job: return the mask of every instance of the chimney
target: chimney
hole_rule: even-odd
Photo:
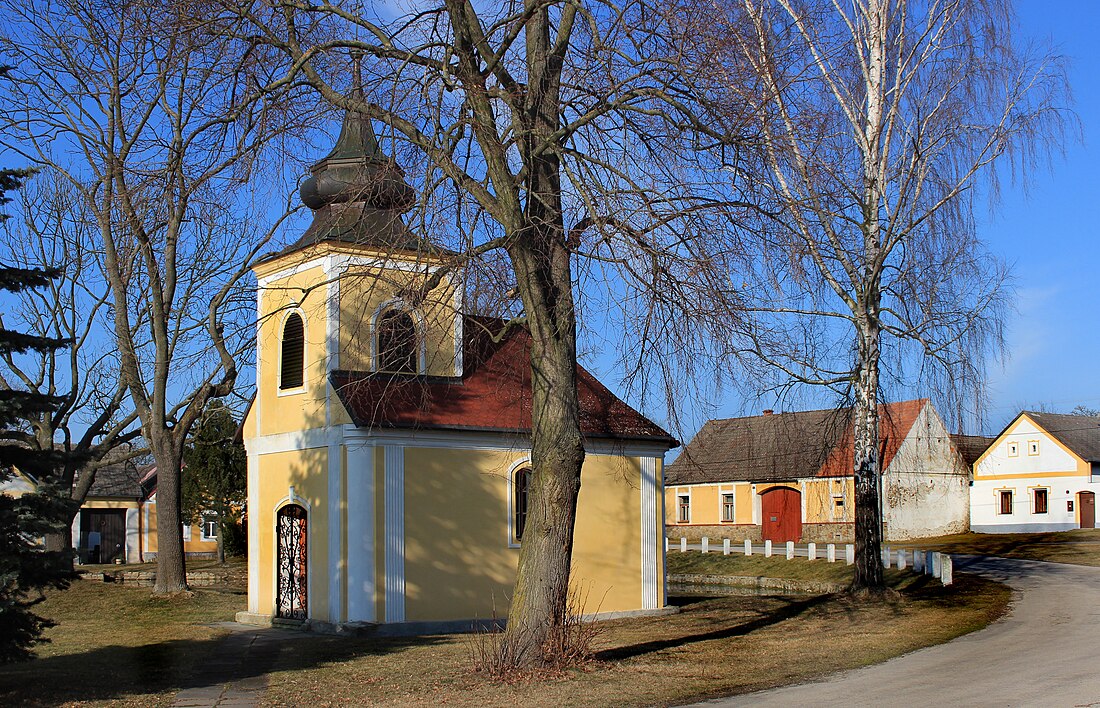
[[[774,414],[774,410],[772,409],[764,409],[762,412],[764,416],[770,416]]]

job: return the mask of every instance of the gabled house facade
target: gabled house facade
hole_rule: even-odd
[[[836,542],[852,540],[854,524],[853,440],[850,409],[784,413],[709,421],[667,470],[665,488],[666,532],[670,537],[684,536],[759,540]],[[926,399],[880,405],[879,409],[882,474],[882,506],[887,540],[924,537],[966,531],[969,517],[969,468],[938,414]]]
[[[381,154],[369,119],[348,113],[335,150],[315,165],[301,198],[313,211],[313,223],[297,242],[257,264],[257,394],[242,428],[248,459],[249,610],[238,619],[261,624],[279,618],[335,625],[365,623],[392,625],[407,631],[469,628],[472,620],[506,617],[525,525],[531,425],[530,337],[524,327],[463,313],[463,286],[453,272],[424,292],[429,275],[448,262],[447,254],[413,234],[400,217],[416,197],[393,161]],[[614,396],[583,368],[577,367],[585,451],[571,574],[588,613],[646,612],[664,607],[661,489],[663,453],[678,444],[668,433]]]
[[[97,469],[95,479],[71,526],[72,547],[79,564],[128,563],[155,562],[157,551],[156,508],[156,467],[151,465],[140,466],[131,461],[109,463]],[[185,556],[193,558],[213,557],[217,551],[216,525],[197,523],[183,527]],[[0,493],[16,496],[38,490],[38,481],[17,469],[16,474],[0,487]]]
[[[972,527],[975,532],[994,533],[1057,531],[1096,527],[1096,497],[1100,490],[1100,419],[1095,417],[1022,411],[1000,434],[974,464],[974,481],[970,496]]]

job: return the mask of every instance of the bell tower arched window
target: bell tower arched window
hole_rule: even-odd
[[[418,372],[418,346],[416,325],[411,313],[398,309],[392,309],[385,312],[379,317],[377,327],[377,367],[379,371],[413,374]]]
[[[281,352],[279,390],[288,390],[304,387],[304,323],[301,315],[295,312],[290,314],[284,322],[281,340]]]

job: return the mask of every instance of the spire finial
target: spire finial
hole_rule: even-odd
[[[362,66],[362,58],[364,55],[364,51],[358,48],[354,48],[350,50],[353,66],[353,74],[352,97],[358,100],[363,100],[364,96],[363,91]]]

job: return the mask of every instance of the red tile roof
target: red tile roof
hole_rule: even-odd
[[[531,391],[530,336],[526,329],[518,326],[495,343],[490,333],[501,331],[502,322],[494,319],[466,316],[464,324],[463,374],[461,378],[415,376],[355,371],[334,371],[330,379],[341,401],[358,427],[411,429],[482,431],[528,433],[531,428]],[[659,442],[673,448],[680,444],[669,433],[618,398],[582,367],[577,365],[581,432],[587,438],[610,438],[620,440]]]
[[[686,484],[743,481],[762,482],[852,475],[854,458],[852,408],[781,413],[709,421],[666,471],[666,484]],[[881,470],[887,469],[927,401],[919,400],[879,405],[880,444],[882,448]]]
[[[880,470],[887,470],[924,406],[928,403],[927,399],[914,400],[880,405],[878,409],[879,418]],[[817,474],[820,477],[834,477],[853,475],[854,453],[854,425],[849,424]]]

